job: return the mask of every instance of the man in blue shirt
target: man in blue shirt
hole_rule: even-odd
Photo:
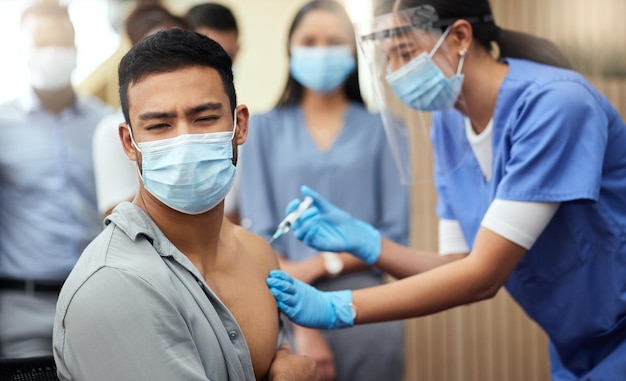
[[[102,229],[101,219],[97,211],[91,154],[91,139],[97,122],[112,110],[98,100],[77,96],[71,85],[71,74],[76,64],[76,50],[74,42],[74,30],[66,8],[49,4],[38,4],[25,9],[21,22],[30,76],[31,88],[19,97],[0,105],[0,357],[25,357],[52,354],[52,332],[57,296],[62,284],[84,248]]]

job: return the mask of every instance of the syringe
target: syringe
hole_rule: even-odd
[[[313,198],[307,195],[299,205],[296,210],[290,213],[280,222],[276,231],[268,242],[272,243],[273,241],[289,231],[293,223],[311,206],[313,202]]]

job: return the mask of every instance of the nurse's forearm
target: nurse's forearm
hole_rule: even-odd
[[[484,288],[481,275],[468,270],[462,263],[466,260],[460,260],[454,263],[417,275],[375,287],[353,291],[353,302],[357,310],[356,324],[360,324],[392,320],[399,320],[433,314],[457,306],[478,301],[492,296],[489,288]]]
[[[414,249],[401,245],[395,243],[387,239],[383,238],[381,244],[381,255],[374,265],[381,270],[391,275],[396,278],[401,279],[424,272],[448,263],[460,258],[459,256],[441,256],[436,253]]]
[[[454,307],[493,297],[514,270],[525,253],[525,249],[501,237],[487,229],[481,228],[478,233],[472,253],[461,259],[408,278],[375,287],[353,291],[353,302],[357,310],[356,324],[403,319],[422,316],[442,311]]]

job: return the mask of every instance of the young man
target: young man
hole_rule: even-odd
[[[22,40],[30,74],[30,86],[23,94],[0,105],[0,357],[32,357],[52,354],[52,336],[56,302],[61,286],[84,248],[102,229],[101,219],[97,211],[92,159],[91,143],[96,124],[112,110],[102,102],[94,98],[77,95],[72,87],[71,75],[76,65],[75,33],[67,9],[56,4],[38,3],[24,9],[21,21]]]
[[[278,265],[273,251],[263,239],[229,222],[223,215],[223,200],[231,185],[235,170],[237,146],[244,142],[247,134],[248,110],[244,105],[236,106],[230,58],[216,42],[196,33],[175,28],[157,33],[139,42],[123,58],[119,67],[120,94],[125,123],[120,124],[119,130],[124,150],[130,159],[136,161],[142,182],[133,203],[121,203],[105,221],[107,227],[84,252],[61,291],[55,324],[54,347],[59,376],[63,380],[260,380],[267,376],[271,380],[314,380],[314,365],[310,359],[288,354],[285,348],[277,350],[284,340],[276,305],[265,284],[265,276]]]

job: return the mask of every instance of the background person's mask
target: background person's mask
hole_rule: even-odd
[[[311,47],[295,46],[291,48],[290,71],[295,80],[305,87],[318,92],[327,93],[336,89],[344,83],[348,77],[355,69],[356,65],[351,46],[343,45],[341,46],[319,47]]]
[[[76,66],[76,49],[72,47],[52,46],[50,47],[31,48],[27,54],[27,62],[30,75],[30,83],[36,89],[48,91],[57,91],[71,86],[71,75]]]

